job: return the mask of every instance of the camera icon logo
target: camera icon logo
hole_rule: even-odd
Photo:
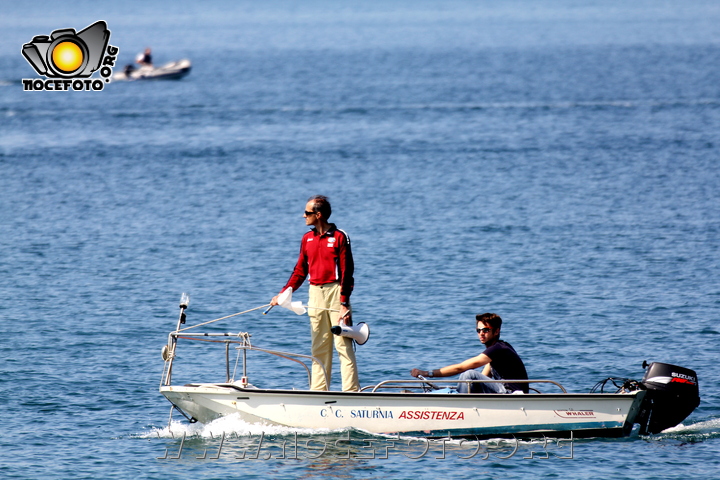
[[[99,21],[78,32],[71,28],[54,30],[49,37],[44,35],[35,36],[31,42],[23,45],[22,53],[38,74],[51,78],[86,78],[99,69],[111,34],[104,21]]]
[[[110,32],[105,21],[100,20],[77,33],[73,28],[56,29],[49,35],[37,35],[30,42],[23,45],[21,53],[38,74],[54,80],[42,80],[23,79],[24,89],[28,91],[49,90],[69,90],[72,85],[72,90],[103,90],[103,80],[78,80],[89,78],[98,69],[105,82],[109,82],[118,51],[117,47],[109,46]]]

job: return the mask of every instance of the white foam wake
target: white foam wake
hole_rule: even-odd
[[[224,435],[257,436],[261,434],[277,436],[292,435],[296,433],[300,435],[308,435],[327,434],[335,432],[341,432],[345,430],[294,428],[275,425],[249,423],[241,419],[238,413],[219,418],[208,424],[186,422],[173,420],[169,425],[162,428],[155,428],[141,434],[141,438],[176,438],[184,436],[189,437],[193,436],[210,439]]]

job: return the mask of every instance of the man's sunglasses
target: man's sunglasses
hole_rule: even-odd
[[[491,331],[493,329],[489,328],[477,328],[477,333],[487,333]]]

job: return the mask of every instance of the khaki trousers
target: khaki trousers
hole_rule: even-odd
[[[325,368],[327,375],[327,381],[320,367],[313,361],[312,373],[311,390],[329,390],[329,385],[332,373],[333,342],[338,353],[340,363],[343,391],[359,391],[359,384],[355,353],[353,347],[353,339],[331,334],[331,327],[337,325],[339,320],[339,313],[316,309],[308,308],[308,314],[310,318],[312,343],[311,348],[312,355],[318,359]],[[340,310],[340,287],[339,282],[329,284],[321,285],[310,285],[308,307],[318,307]]]

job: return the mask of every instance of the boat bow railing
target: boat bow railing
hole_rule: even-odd
[[[326,370],[324,366],[317,357],[309,355],[287,352],[276,351],[250,346],[240,346],[236,349],[246,352],[249,350],[262,352],[274,355],[284,359],[298,363],[304,367],[308,376],[308,385],[311,386],[311,371],[307,364],[298,358],[306,359],[319,366],[326,381],[327,384],[329,381]],[[243,380],[240,382],[247,384],[246,363],[246,358],[244,355],[243,364]]]
[[[163,349],[162,356],[165,361],[161,385],[167,386],[171,385],[173,363],[176,356],[177,342],[180,339],[221,343],[225,344],[226,358],[226,382],[231,383],[235,378],[241,351],[242,353],[242,370],[241,385],[248,385],[247,366],[247,351],[257,351],[273,355],[302,365],[306,370],[308,377],[308,385],[311,385],[311,370],[303,359],[319,366],[322,373],[327,380],[328,376],[325,368],[318,358],[310,355],[271,350],[252,346],[250,339],[251,335],[247,332],[231,333],[191,333],[180,331],[170,332],[168,343]],[[231,376],[230,369],[230,359],[229,350],[231,344],[237,344],[238,356],[235,363],[235,367]]]

